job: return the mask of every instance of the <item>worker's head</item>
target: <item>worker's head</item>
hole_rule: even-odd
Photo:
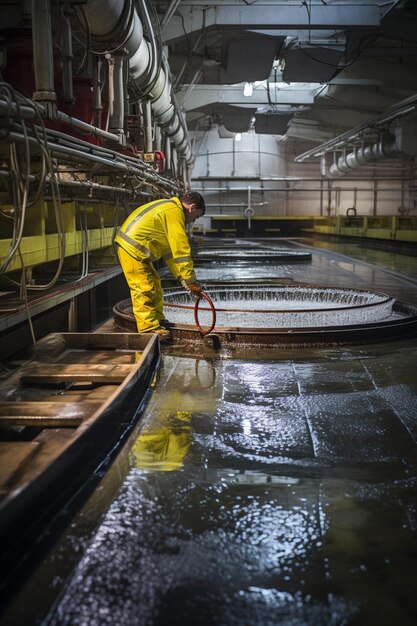
[[[189,223],[193,222],[200,217],[204,215],[205,211],[205,202],[203,197],[197,192],[190,191],[179,198],[184,209],[186,223]]]

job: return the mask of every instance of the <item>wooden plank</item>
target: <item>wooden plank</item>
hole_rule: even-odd
[[[54,395],[54,401],[58,404],[63,404],[71,402],[82,402],[86,404],[97,404],[101,405],[108,395],[114,392],[114,385],[108,384],[110,385],[102,385],[92,386],[86,389],[72,388],[63,390],[61,394]],[[39,396],[39,401],[42,401],[51,397],[51,390],[49,387],[41,388],[42,387],[36,389],[36,401]],[[33,392],[33,388],[30,388],[31,392]]]
[[[86,400],[93,402],[100,402],[101,405],[106,402],[110,395],[112,395],[115,391],[114,385],[107,384],[103,384],[92,388],[88,391],[88,395]]]
[[[61,426],[74,427],[80,425],[85,418],[89,416],[102,405],[97,402],[69,402],[65,403],[61,402],[0,402],[0,425],[18,425],[44,427],[57,427]]]
[[[54,429],[42,430],[38,436],[31,442],[19,442],[20,445],[31,445],[34,453],[31,455],[28,453],[25,459],[15,471],[9,486],[9,495],[13,496],[10,489],[18,494],[23,488],[27,486],[44,471],[46,467],[58,457],[70,444],[73,439],[72,435],[65,429]],[[14,454],[13,449],[16,444],[8,442],[4,444],[10,452],[7,457]]]
[[[39,448],[39,443],[35,441],[31,441],[29,442],[0,442],[0,487],[2,490],[13,481],[13,479],[23,467],[33,456]]]
[[[136,351],[144,350],[152,339],[153,335],[149,335],[137,333],[121,332],[113,332],[114,326],[112,323],[112,333],[101,332],[89,333],[62,333],[58,336],[64,341],[66,348],[73,348],[95,350],[125,350]]]
[[[68,350],[63,354],[62,358],[59,362],[60,366],[63,364],[79,364],[81,360],[88,367],[87,363],[98,364],[104,364],[108,365],[115,364],[134,364],[135,352],[131,351],[122,352],[114,350],[99,351],[95,350],[82,351],[78,350]]]
[[[37,475],[45,467],[64,452],[65,449],[69,447],[76,436],[75,432],[70,434],[67,429],[62,429],[58,428],[52,429],[42,430],[34,440],[41,445],[35,458],[31,472],[33,476]]]
[[[29,426],[37,428],[64,427],[71,427],[71,428],[79,426],[83,420],[79,416],[78,418],[61,416],[56,417],[34,416],[25,416],[5,415],[0,417],[0,427],[15,426]]]
[[[42,446],[42,450],[49,448],[49,454],[53,453],[54,457],[56,451],[60,452],[70,444],[73,439],[72,435],[69,436],[67,430],[58,428],[43,431],[37,435],[37,437],[33,440],[43,445]]]
[[[22,376],[21,381],[25,384],[58,384],[62,382],[78,382],[103,383],[121,383],[125,379],[136,365],[100,364],[96,365],[90,364],[72,364],[64,365],[60,364],[46,364],[35,366]]]

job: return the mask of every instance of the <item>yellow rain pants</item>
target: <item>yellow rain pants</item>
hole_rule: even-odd
[[[137,439],[132,448],[133,459],[137,467],[143,469],[148,469],[156,471],[172,471],[181,469],[191,444],[191,435],[189,422],[192,417],[191,413],[187,411],[177,411],[175,416],[168,415],[163,418],[157,428],[143,432]],[[172,416],[175,420],[173,423]]]
[[[181,432],[175,433],[169,428],[164,428],[159,430],[144,434],[139,437],[133,446],[132,449],[136,466],[142,469],[150,469],[158,471],[172,471],[181,469],[190,446],[191,442],[191,435],[189,430]]]
[[[118,245],[117,248],[118,257],[131,293],[132,307],[134,316],[136,320],[138,332],[149,332],[156,329],[160,326],[160,321],[164,319],[163,308],[163,292],[159,276],[151,261],[143,259],[134,258]]]

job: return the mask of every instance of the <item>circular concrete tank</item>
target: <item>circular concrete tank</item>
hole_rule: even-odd
[[[394,299],[386,295],[365,290],[336,288],[307,285],[293,285],[275,284],[270,282],[263,287],[241,285],[237,282],[205,285],[205,290],[214,302],[216,309],[216,326],[211,334],[220,347],[235,346],[260,346],[270,348],[279,346],[349,344],[386,340],[401,337],[417,332],[417,307]],[[188,342],[201,341],[201,335],[194,323],[194,297],[180,288],[171,288],[164,291],[164,311],[170,322],[169,327],[175,341]],[[117,304],[114,310],[114,323],[119,328],[135,331],[136,327],[129,299]],[[199,312],[199,322],[203,328],[211,323],[211,311],[201,302]]]

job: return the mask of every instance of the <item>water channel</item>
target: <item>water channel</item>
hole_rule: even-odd
[[[417,621],[417,605],[414,580],[417,563],[417,375],[417,337],[392,341],[366,345],[268,351],[254,350],[237,360],[212,356],[185,358],[177,347],[164,355],[156,384],[142,421],[93,495],[0,620],[1,625],[84,626],[207,626],[413,626]],[[196,270],[201,281],[275,278],[346,288],[371,289],[417,305],[417,258],[378,252],[364,263],[363,250],[353,244],[337,250],[325,244],[313,247],[311,264],[241,267],[238,263],[206,265]]]

